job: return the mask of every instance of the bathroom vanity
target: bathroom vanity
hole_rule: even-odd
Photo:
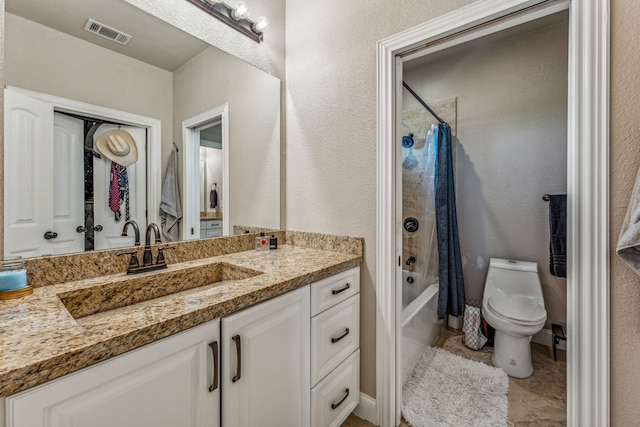
[[[171,264],[167,270],[133,279],[122,274],[87,279],[36,288],[32,297],[5,303],[2,317],[14,315],[14,324],[31,330],[10,332],[5,344],[15,357],[6,357],[0,368],[0,382],[7,427],[83,425],[100,426],[310,426],[339,426],[359,403],[359,270],[361,255],[286,244],[270,252],[246,251]],[[184,290],[175,278],[183,277],[191,284]],[[30,314],[30,323],[21,314]]]

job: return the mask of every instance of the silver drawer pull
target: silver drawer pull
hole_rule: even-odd
[[[340,406],[347,398],[349,395],[349,391],[348,387],[345,391],[345,395],[343,396],[339,402],[335,403],[331,403],[331,407],[333,411],[334,410]]]
[[[349,332],[349,328],[346,328],[345,332],[343,334],[338,337],[332,337],[331,340],[332,343],[336,343],[338,342],[348,335],[350,331]]]
[[[336,295],[350,288],[350,283],[347,283],[344,287],[336,290],[337,289],[332,290],[332,294],[335,295]]]

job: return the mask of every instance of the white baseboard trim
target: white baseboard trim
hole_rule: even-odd
[[[532,338],[532,342],[533,342],[550,347],[552,347],[552,341],[553,341],[551,329],[543,328],[539,333],[535,334]],[[566,340],[561,340],[557,346],[557,350],[558,349],[566,351]]]
[[[375,425],[378,425],[377,418],[377,408],[375,399],[361,392],[360,393],[360,398],[359,405],[355,408],[354,413],[357,416]]]

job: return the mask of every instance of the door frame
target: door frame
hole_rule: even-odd
[[[376,266],[376,397],[377,421],[381,427],[397,426],[400,420],[401,398],[401,377],[398,364],[400,303],[396,296],[396,283],[400,282],[397,261],[402,249],[398,231],[401,226],[401,204],[397,202],[402,190],[397,179],[399,159],[395,148],[400,136],[398,122],[400,107],[396,101],[401,93],[401,75],[397,55],[436,41],[448,41],[456,35],[482,31],[521,13],[562,4],[569,8],[569,22],[567,188],[568,217],[567,302],[567,420],[569,426],[608,426],[610,417],[609,340],[609,49],[609,0],[573,1],[549,0],[479,0],[469,5],[379,41],[377,45],[377,83],[378,124]]]
[[[162,146],[161,139],[161,120],[127,112],[42,93],[12,86],[6,86],[11,90],[16,91],[53,105],[54,111],[66,112],[94,118],[118,122],[124,124],[148,129],[147,166],[146,170],[147,190],[147,222],[159,224],[159,210],[161,194],[161,180],[162,176],[161,159]]]
[[[197,128],[209,122],[220,120],[222,127],[222,159],[223,172],[222,195],[223,199],[222,212],[223,236],[230,236],[229,205],[230,200],[229,189],[229,118],[228,103],[226,103],[187,119],[182,122],[182,133],[183,137],[182,148],[184,153],[183,160],[184,179],[183,194],[183,211],[182,240],[200,239],[200,223],[199,216],[200,208],[199,151],[200,143]],[[188,173],[185,171],[193,171]]]

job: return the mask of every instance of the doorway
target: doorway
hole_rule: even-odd
[[[185,172],[184,197],[184,206],[182,235],[184,239],[194,239],[226,236],[230,235],[229,158],[229,142],[228,103],[220,106],[183,121],[183,134],[184,162],[183,167]]]
[[[461,342],[462,315],[449,320],[449,328],[434,339],[442,325],[432,321],[432,309],[421,294],[433,292],[431,285],[439,284],[437,246],[435,237],[435,170],[436,134],[430,129],[442,119],[451,129],[458,229],[465,291],[463,301],[471,312],[482,306],[489,265],[497,259],[520,260],[535,264],[539,286],[531,286],[541,291],[546,321],[539,321],[528,335],[535,342],[528,344],[536,367],[529,379],[509,380],[508,407],[508,421],[517,424],[525,421],[535,424],[551,421],[566,423],[566,372],[563,351],[559,352],[557,361],[546,349],[551,348],[552,325],[566,323],[566,280],[561,273],[551,274],[549,267],[549,203],[543,200],[544,194],[567,195],[567,102],[568,14],[565,10],[440,51],[403,61],[402,80],[419,95],[439,118],[433,117],[406,89],[400,93],[402,142],[396,145],[402,161],[402,222],[412,218],[419,222],[419,227],[402,229],[402,280],[395,293],[402,296],[402,333],[399,337],[403,384],[403,401],[410,401],[412,387],[406,383],[422,355],[443,349],[466,358],[499,354],[491,337],[478,353],[467,352]],[[518,387],[527,388],[530,398],[523,401],[515,395]],[[536,387],[543,376],[546,382],[544,387]],[[481,344],[466,342],[477,351]],[[419,347],[420,338],[432,340]],[[439,290],[446,293],[448,286],[442,283]],[[518,366],[526,366],[526,360],[518,360]],[[496,364],[509,373],[508,366]],[[410,320],[413,314],[423,321]],[[416,374],[414,381],[421,382],[421,376]],[[546,409],[538,411],[543,401]]]
[[[6,121],[5,154],[5,182],[8,188],[17,189],[12,193],[5,190],[5,205],[17,207],[5,214],[5,253],[28,257],[71,253],[133,244],[133,240],[121,237],[123,221],[113,228],[105,218],[105,225],[94,223],[94,199],[103,207],[108,205],[106,194],[110,171],[105,167],[106,161],[96,162],[95,149],[85,146],[85,124],[91,122],[102,123],[97,135],[118,124],[126,127],[135,134],[134,138],[142,153],[132,170],[138,168],[130,183],[135,187],[130,195],[135,199],[130,212],[146,226],[147,222],[157,222],[157,212],[151,207],[158,206],[160,191],[160,120],[9,86],[5,91],[5,117],[10,119]],[[93,182],[85,183],[85,168],[82,163],[90,162],[91,176],[103,182],[98,189],[104,192],[95,197],[85,191],[88,185],[94,190]],[[10,197],[30,197],[31,203],[13,203]],[[88,248],[84,236],[89,230],[95,234]],[[87,200],[90,205],[88,222],[86,215]],[[34,238],[25,239],[25,231]],[[105,238],[95,241],[98,233]],[[11,145],[11,141],[21,141],[16,145]],[[22,155],[23,161],[16,160]],[[93,133],[89,145],[93,143]]]
[[[387,284],[399,282],[402,247],[397,237],[401,224],[401,215],[396,206],[402,206],[397,186],[400,160],[396,152],[396,143],[402,135],[396,121],[401,114],[397,99],[401,87],[402,69],[398,56],[429,50],[434,52],[545,16],[568,8],[570,16],[569,39],[569,87],[567,164],[568,225],[567,318],[568,340],[567,346],[568,370],[568,425],[608,425],[609,416],[608,347],[608,246],[597,242],[608,242],[608,33],[608,0],[585,2],[506,0],[480,1],[388,38],[378,43],[378,157],[378,208],[376,281],[378,306],[376,343],[377,355],[377,421],[382,427],[398,425],[400,418],[400,378],[398,368],[400,356],[398,343],[400,306],[395,287]]]

